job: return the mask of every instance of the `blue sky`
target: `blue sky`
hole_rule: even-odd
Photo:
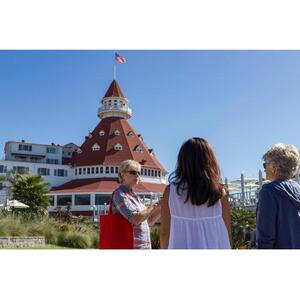
[[[232,179],[237,178],[242,169],[247,176],[258,176],[258,171],[262,164],[261,157],[268,147],[278,142],[288,143],[300,146],[299,116],[300,110],[300,51],[128,51],[117,51],[128,59],[125,65],[117,64],[117,79],[133,110],[133,115],[130,122],[138,132],[142,134],[147,145],[154,149],[157,157],[169,172],[174,169],[179,148],[186,139],[193,136],[199,136],[208,140],[215,150],[221,169],[222,175]],[[4,154],[4,142],[10,140],[22,140],[37,143],[56,143],[63,144],[71,142],[81,145],[86,134],[96,126],[99,121],[97,111],[100,101],[113,78],[113,51],[22,51],[0,51],[0,109],[1,115],[0,138],[1,158]]]

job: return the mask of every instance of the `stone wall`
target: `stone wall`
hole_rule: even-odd
[[[6,237],[0,237],[0,248],[16,248],[33,247],[37,247],[44,246],[45,244],[45,237],[43,236],[10,236]]]

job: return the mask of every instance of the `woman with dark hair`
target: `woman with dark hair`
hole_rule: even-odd
[[[188,140],[184,143],[179,151],[176,170],[170,175],[169,180],[170,184],[166,188],[161,203],[161,230],[160,241],[162,249],[226,249],[231,248],[230,244],[231,236],[231,228],[230,209],[226,193],[221,182],[220,176],[220,172],[216,158],[212,148],[204,139],[195,137]]]

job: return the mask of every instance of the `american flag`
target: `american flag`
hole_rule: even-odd
[[[126,60],[124,56],[120,56],[119,54],[115,52],[115,60],[122,64],[126,63]]]

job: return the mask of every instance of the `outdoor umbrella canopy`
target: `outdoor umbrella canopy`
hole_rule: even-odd
[[[7,200],[6,205],[7,207],[16,208],[29,208],[29,206],[17,200]]]

